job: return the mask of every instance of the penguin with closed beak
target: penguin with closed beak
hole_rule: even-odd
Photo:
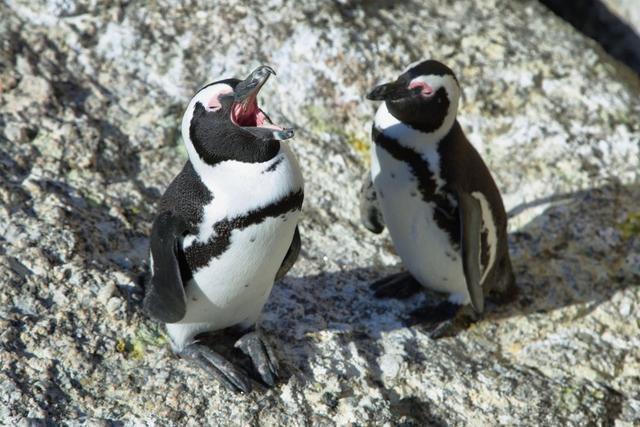
[[[381,233],[386,225],[396,250],[407,271],[387,277],[372,284],[376,297],[408,297],[423,287],[448,294],[448,300],[436,306],[426,306],[412,313],[409,324],[424,323],[434,338],[449,334],[457,321],[466,318],[474,319],[485,311],[485,298],[491,292],[505,296],[513,295],[515,284],[507,243],[507,218],[500,193],[485,163],[466,137],[456,118],[460,94],[459,82],[451,69],[434,59],[411,64],[395,81],[375,87],[366,97],[370,100],[383,101],[376,113],[372,129],[371,170],[366,174],[360,197],[361,218],[365,227],[375,233]]]
[[[258,93],[274,70],[267,66],[259,66],[245,80],[233,79],[219,80],[200,89],[190,101],[182,119],[181,132],[188,154],[188,161],[161,198],[157,217],[153,223],[150,241],[150,259],[151,279],[145,290],[144,309],[153,319],[165,323],[173,351],[204,369],[228,389],[248,393],[252,386],[246,371],[196,340],[198,334],[233,327],[247,331],[234,345],[248,355],[263,382],[272,387],[279,375],[278,363],[272,350],[256,325],[275,281],[283,277],[296,261],[300,248],[300,238],[297,226],[303,200],[303,178],[297,161],[286,140],[293,136],[293,130],[276,126],[258,104]]]

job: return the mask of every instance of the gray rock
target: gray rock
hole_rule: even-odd
[[[394,7],[391,2],[259,2],[247,6],[241,1],[187,6],[165,0],[145,5],[138,3],[25,2],[13,0],[0,5],[0,316],[0,419],[7,424],[27,423],[201,425],[292,425],[565,424],[632,425],[640,421],[640,326],[636,315],[640,306],[640,213],[639,208],[640,82],[588,40],[534,1],[409,2]],[[288,375],[278,387],[246,396],[229,394],[169,351],[162,330],[140,313],[141,286],[154,204],[186,158],[177,129],[184,105],[197,87],[218,76],[244,75],[260,62],[275,66],[279,76],[265,88],[265,108],[276,121],[296,127],[295,149],[307,180],[300,260],[287,277],[275,286],[262,322],[275,345]],[[358,223],[357,193],[367,160],[370,121],[376,106],[361,99],[369,87],[398,73],[406,64],[423,57],[441,58],[458,72],[464,93],[460,122],[491,168],[513,214],[510,241],[520,294],[511,306],[491,306],[486,318],[454,337],[432,342],[421,328],[404,328],[402,318],[410,309],[442,297],[429,292],[406,301],[375,301],[366,284],[401,267],[387,235],[371,236]]]

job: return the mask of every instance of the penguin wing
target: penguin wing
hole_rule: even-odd
[[[370,231],[376,234],[381,233],[384,229],[384,220],[378,204],[376,191],[371,178],[371,172],[368,170],[364,177],[360,195],[360,214],[363,225]]]
[[[280,267],[275,277],[275,281],[282,279],[295,263],[298,257],[300,251],[301,245],[301,241],[299,231],[297,226],[290,246]]]
[[[477,313],[482,313],[484,310],[484,294],[480,283],[481,277],[480,261],[481,241],[482,215],[481,207],[479,201],[466,192],[459,191],[456,195],[458,202],[463,269],[472,306]]]
[[[181,218],[169,211],[164,211],[156,217],[152,227],[150,247],[152,275],[150,282],[146,289],[143,307],[146,313],[151,317],[164,323],[173,323],[182,319],[186,312],[186,298],[181,273],[177,256],[178,252],[179,239],[188,228],[187,223]]]

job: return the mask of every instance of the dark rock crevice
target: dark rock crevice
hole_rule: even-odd
[[[612,12],[601,0],[583,0],[578,2],[563,0],[539,0],[547,7],[560,17],[568,22],[579,31],[599,43],[605,51],[619,61],[627,65],[638,74],[640,74],[640,36],[634,28],[621,17]]]

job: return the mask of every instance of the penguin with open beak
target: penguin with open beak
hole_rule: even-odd
[[[296,261],[300,248],[300,238],[297,226],[303,201],[303,178],[297,161],[287,142],[293,135],[293,131],[274,124],[258,102],[259,91],[275,70],[267,66],[259,66],[245,80],[233,79],[220,80],[202,87],[191,99],[183,116],[181,130],[189,159],[161,198],[157,216],[152,227],[149,259],[152,276],[145,292],[144,309],[153,319],[165,323],[173,351],[196,364],[229,389],[247,393],[253,387],[246,370],[196,341],[197,334],[233,327],[246,331],[235,345],[248,355],[261,380],[269,386],[274,385],[280,371],[274,352],[257,327],[258,320],[275,281],[283,277]]]

